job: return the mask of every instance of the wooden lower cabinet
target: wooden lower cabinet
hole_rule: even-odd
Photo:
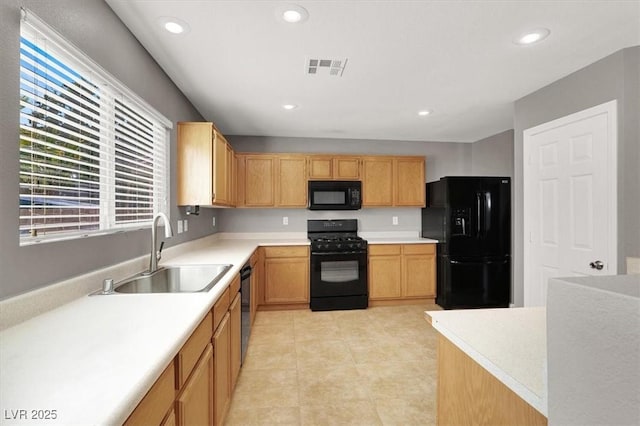
[[[176,401],[177,425],[208,425],[212,424],[213,418],[213,407],[211,403],[214,391],[213,386],[214,369],[213,358],[213,350],[211,344],[208,344],[201,357],[182,390]]]
[[[250,323],[253,324],[255,320],[257,310],[257,306],[263,302],[264,297],[262,293],[263,287],[264,263],[263,256],[264,256],[262,248],[258,247],[251,256],[250,260],[250,264],[252,268],[252,274],[250,278]]]
[[[271,304],[309,304],[309,246],[279,246],[277,247],[264,247],[264,303],[268,305]]]
[[[176,419],[175,409],[172,408],[169,413],[162,422],[160,426],[177,426],[177,417]]]
[[[214,421],[214,425],[221,425],[223,422],[229,407],[230,399],[230,314],[227,313],[216,330],[213,337],[213,347],[214,369],[213,373],[214,385],[213,401]]]
[[[125,426],[146,425],[153,425],[160,424],[168,412],[172,409],[176,393],[175,388],[175,366],[173,360],[164,371],[133,412],[125,422]]]
[[[421,299],[435,299],[436,293],[436,271],[435,244],[370,244],[369,249],[369,298],[373,301],[408,300]]]
[[[241,365],[241,295],[238,291],[229,309],[230,319],[229,329],[230,335],[230,394],[232,395],[235,388]]]
[[[446,338],[438,334],[438,345],[437,424],[441,426],[450,425],[466,425],[491,426],[505,425],[542,426],[547,425],[547,418],[522,399],[490,373],[482,367]]]
[[[436,294],[436,256],[434,244],[411,244],[402,246],[402,293],[404,297],[422,297],[435,298]]]
[[[390,299],[396,299],[402,297],[402,270],[401,247],[398,245],[381,245],[379,246],[369,245],[369,297],[371,300]]]

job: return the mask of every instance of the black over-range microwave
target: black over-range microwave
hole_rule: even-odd
[[[311,210],[356,210],[361,208],[361,181],[308,181],[308,208]]]

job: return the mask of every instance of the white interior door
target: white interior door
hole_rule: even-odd
[[[617,273],[617,173],[616,168],[617,130],[616,101],[612,101],[535,127],[524,131],[524,230],[525,234],[524,261],[524,306],[546,306],[547,279],[554,277],[594,275],[612,275]]]

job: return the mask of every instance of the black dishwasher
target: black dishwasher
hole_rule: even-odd
[[[240,272],[241,284],[240,293],[241,291],[241,363],[244,363],[245,356],[247,350],[250,333],[251,319],[250,321],[251,299],[251,289],[250,278],[252,270],[251,266],[249,264],[245,264]]]

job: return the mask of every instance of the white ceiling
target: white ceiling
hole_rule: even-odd
[[[472,142],[513,127],[512,102],[562,77],[623,48],[640,44],[640,1],[423,1],[296,1],[310,13],[306,22],[291,25],[279,19],[275,12],[287,2],[268,1],[170,0],[105,0],[206,119],[215,122],[224,134],[277,136]],[[342,77],[305,74],[305,60],[349,58]],[[512,42],[517,35],[542,26],[551,30],[550,37],[537,45],[519,46]],[[176,36],[163,30],[159,18],[169,16],[187,22],[191,30]],[[418,110],[433,109],[431,116],[418,117]],[[298,104],[296,109],[287,112],[281,105],[287,103]]]

